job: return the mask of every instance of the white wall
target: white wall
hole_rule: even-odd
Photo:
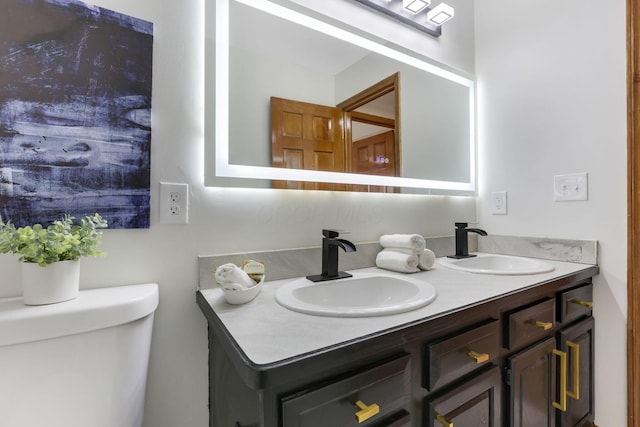
[[[156,313],[150,365],[145,424],[149,427],[208,426],[207,325],[195,302],[197,280],[197,256],[245,251],[312,246],[320,245],[320,228],[331,226],[352,230],[349,240],[356,242],[376,240],[382,233],[415,232],[431,235],[453,234],[453,221],[473,221],[475,217],[475,200],[470,198],[406,195],[346,194],[256,189],[204,188],[203,181],[204,121],[203,117],[204,22],[204,0],[184,0],[179,2],[150,0],[95,0],[94,4],[155,22],[153,91],[152,178],[152,206],[151,228],[147,230],[107,230],[102,248],[109,254],[107,259],[84,259],[81,280],[81,288],[112,286],[156,281],[160,287],[160,305]],[[190,220],[187,226],[164,226],[158,224],[157,199],[159,181],[190,183]],[[0,256],[0,297],[21,295],[19,266],[11,256]]]
[[[611,0],[606,4],[576,0],[524,2],[508,0],[476,0],[476,68],[479,85],[479,193],[478,213],[481,224],[489,233],[595,239],[599,241],[600,275],[595,278],[594,315],[596,319],[596,424],[606,426],[626,426],[626,99],[625,0]],[[589,177],[589,200],[585,202],[553,202],[553,175],[588,171]],[[489,199],[491,191],[508,191],[508,216],[491,215]]]
[[[262,166],[272,166],[271,144],[270,100],[271,96],[324,105],[334,105],[335,77],[328,73],[317,71],[276,60],[240,49],[230,49],[230,78],[229,130],[233,143],[229,145],[229,162],[235,164]]]

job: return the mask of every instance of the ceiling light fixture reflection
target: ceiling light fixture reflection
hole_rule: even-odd
[[[428,7],[430,3],[430,1],[420,0],[403,0],[403,5],[404,9],[414,14],[416,14]]]
[[[444,3],[440,3],[439,5],[429,11],[427,14],[427,19],[437,25],[441,25],[449,20],[454,17],[454,8]]]
[[[431,0],[355,0],[355,1],[370,7],[403,23],[437,38],[442,35],[441,25],[451,19],[454,15],[454,8],[442,2],[434,8],[430,8]]]

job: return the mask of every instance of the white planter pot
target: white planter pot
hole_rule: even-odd
[[[25,305],[42,305],[56,303],[70,300],[78,297],[79,291],[79,283],[80,261],[64,261],[58,262],[42,267],[35,263],[22,263],[23,299]]]

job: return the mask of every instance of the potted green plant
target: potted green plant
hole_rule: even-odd
[[[82,218],[78,223],[74,223],[74,216],[65,215],[62,220],[56,220],[46,228],[39,224],[17,228],[10,222],[5,223],[0,220],[0,254],[12,253],[19,256],[18,260],[22,263],[24,304],[37,305],[66,301],[77,297],[79,290],[79,278],[80,258],[88,256],[104,256],[105,254],[97,249],[102,240],[102,229],[107,227],[107,222],[98,213]]]

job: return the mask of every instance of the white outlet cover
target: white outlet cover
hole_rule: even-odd
[[[165,183],[161,182],[160,187],[159,220],[160,224],[179,225],[183,225],[188,223],[188,184],[182,183]]]
[[[554,175],[554,201],[584,201],[588,200],[588,177],[586,172],[584,173],[580,173],[560,175]]]
[[[507,191],[501,191],[499,192],[491,192],[491,210],[492,214],[497,215],[507,215]]]

